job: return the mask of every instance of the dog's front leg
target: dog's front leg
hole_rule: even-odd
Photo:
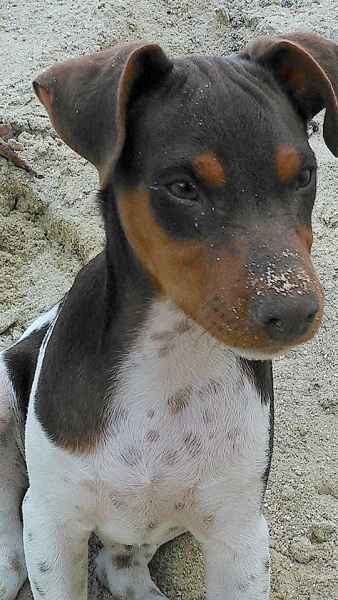
[[[0,596],[1,600],[14,600],[17,595],[27,576],[24,556],[22,534],[22,525],[20,515],[20,509],[22,498],[27,487],[27,480],[23,458],[19,449],[18,443],[17,427],[12,406],[16,399],[8,368],[5,362],[4,357],[0,355]]]
[[[60,447],[48,438],[39,421],[32,400],[28,412],[26,427],[26,459],[30,486],[26,494],[23,504],[24,545],[28,575],[35,600],[43,598],[50,600],[87,600],[88,537],[93,529],[91,520],[83,509],[83,489],[80,484],[87,472],[80,457]]]
[[[14,600],[17,595],[27,576],[23,549],[22,532],[22,525],[20,517],[20,507],[27,481],[22,460],[14,436],[14,425],[12,420],[7,421],[0,409],[0,596],[1,600]]]
[[[24,544],[28,573],[34,599],[48,598],[50,600],[87,600],[88,532],[83,526],[69,515],[62,514],[62,506],[54,504],[30,488],[26,495],[23,506],[24,534]]]
[[[218,530],[217,540],[209,538],[201,541],[205,560],[207,600],[268,600],[269,594],[269,564],[268,531],[265,519],[262,515],[248,525],[238,524],[237,528],[231,525],[231,538],[229,538],[229,527],[224,533],[225,543],[220,542],[221,529]]]

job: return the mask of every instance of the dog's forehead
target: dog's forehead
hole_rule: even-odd
[[[175,67],[172,74],[168,80],[154,96],[146,99],[142,106],[142,114],[138,116],[138,126],[139,135],[136,142],[145,161],[149,158],[149,165],[160,168],[168,162],[168,158],[174,161],[190,161],[206,152],[210,152],[220,158],[221,162],[230,163],[246,160],[247,155],[261,157],[263,151],[266,156],[275,155],[279,146],[287,144],[299,143],[300,139],[306,140],[305,132],[290,102],[269,73],[257,64],[239,59],[194,56],[174,60]]]

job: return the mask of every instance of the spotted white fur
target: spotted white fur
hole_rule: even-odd
[[[21,423],[21,416],[17,401],[17,397],[11,381],[4,357],[4,351],[0,356],[0,471],[1,475],[0,482],[0,531],[1,537],[0,560],[0,600],[14,600],[27,577],[22,536],[22,526],[19,512],[24,491],[27,486],[27,479],[24,462],[24,450],[19,427]],[[59,303],[50,310],[43,314],[30,325],[19,339],[17,343],[26,339],[33,333],[52,323],[58,312],[60,305]]]
[[[145,561],[138,551],[136,567],[119,572],[111,555],[118,556],[127,544],[136,549],[148,545],[156,546],[185,530],[190,530],[202,544],[206,562],[207,600],[266,600],[268,596],[268,537],[266,525],[260,511],[263,489],[262,478],[268,462],[269,407],[263,403],[254,386],[238,367],[236,356],[189,320],[169,302],[156,302],[117,374],[118,386],[115,392],[111,391],[111,409],[108,425],[100,443],[93,452],[80,455],[60,449],[48,439],[35,414],[34,401],[45,350],[52,328],[46,337],[40,352],[29,407],[26,431],[26,453],[30,484],[23,507],[27,566],[35,600],[44,596],[58,600],[85,600],[87,596],[87,542],[91,531],[96,531],[107,547],[97,562],[103,580],[117,597],[146,600],[151,593],[135,582],[143,578],[151,585]]]

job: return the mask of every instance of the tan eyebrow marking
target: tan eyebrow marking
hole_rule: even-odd
[[[220,187],[226,183],[226,172],[224,167],[215,155],[210,151],[208,151],[193,158],[192,163],[198,175],[204,179],[207,184],[216,187]]]
[[[301,155],[297,149],[290,144],[282,144],[277,147],[275,163],[278,176],[282,181],[289,181],[295,177],[298,173],[300,169],[302,161]]]

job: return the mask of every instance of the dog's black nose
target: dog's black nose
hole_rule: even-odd
[[[319,305],[317,297],[312,291],[295,296],[291,295],[278,295],[261,297],[253,303],[251,308],[253,317],[259,326],[264,329],[265,333],[272,341],[285,343],[286,342],[293,342],[303,337],[309,330],[319,310]]]

